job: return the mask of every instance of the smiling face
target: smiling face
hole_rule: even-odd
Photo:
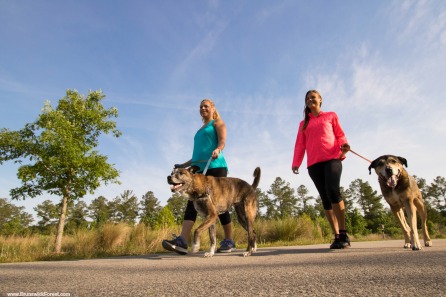
[[[204,99],[206,100],[202,100],[200,104],[200,108],[199,111],[201,116],[205,122],[209,121],[213,119],[213,115],[215,110],[215,108],[212,102],[208,100]]]
[[[305,101],[306,106],[312,110],[319,109],[321,108],[322,100],[321,96],[318,93],[314,92],[309,92],[306,94]]]

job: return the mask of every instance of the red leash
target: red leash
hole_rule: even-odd
[[[349,150],[349,151],[363,159],[369,162],[370,163],[372,163],[372,161],[364,157],[350,149]]]

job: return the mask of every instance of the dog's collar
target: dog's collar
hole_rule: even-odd
[[[197,195],[195,199],[210,199],[211,197],[210,193],[210,189],[207,185],[205,192],[203,194],[199,195]]]

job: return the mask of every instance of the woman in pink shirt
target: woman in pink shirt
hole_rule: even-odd
[[[295,145],[292,167],[293,173],[298,174],[305,154],[307,154],[307,166],[309,174],[317,189],[322,201],[326,216],[335,235],[335,239],[330,246],[331,249],[342,249],[350,246],[350,241],[347,235],[345,224],[345,211],[344,202],[340,194],[340,181],[342,170],[342,161],[350,148],[337,116],[335,112],[324,112],[321,110],[322,98],[319,92],[315,90],[311,90],[306,93],[305,99],[304,120],[300,122]]]

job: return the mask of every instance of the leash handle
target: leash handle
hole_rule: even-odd
[[[211,156],[207,162],[207,163],[203,172],[203,175],[206,175],[206,173],[212,160],[212,154]]]

